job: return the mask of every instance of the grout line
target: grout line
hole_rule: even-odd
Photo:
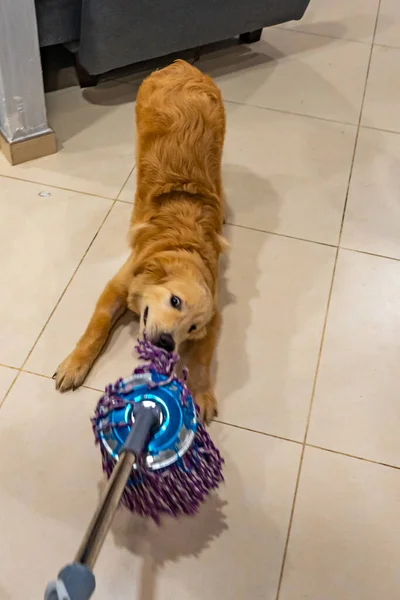
[[[261,233],[294,240],[301,241],[309,243],[313,243],[319,245],[332,248],[337,248],[337,245],[301,237],[294,236],[292,235],[275,232],[254,227],[252,227],[230,222],[226,222],[225,225],[232,227],[236,227],[238,228]]]
[[[11,383],[8,389],[3,397],[0,401],[0,409],[1,409],[5,402],[8,396],[17,380],[20,374],[20,370],[17,370],[15,377]]]
[[[54,381],[52,376],[51,376],[26,369],[21,368],[20,371],[21,373],[26,374],[32,375],[47,379],[48,380]],[[104,389],[96,388],[92,386],[86,385],[88,384],[84,384],[80,386],[76,389],[80,389],[82,388],[91,390],[96,392],[102,394],[104,393]],[[60,394],[64,394],[66,393],[60,392]]]
[[[395,50],[399,50],[400,52],[400,46],[396,46],[389,44],[385,44],[375,43],[374,41],[374,46],[377,47],[383,48],[387,48]]]
[[[369,45],[372,43],[370,39],[369,41],[355,39],[353,38],[348,38],[340,37],[322,33],[306,31],[300,29],[296,26],[292,27],[286,27],[282,25],[277,25],[273,27],[276,29],[305,35],[309,35],[326,38],[344,42],[348,42],[357,43],[365,45]]]
[[[364,89],[361,103],[354,149],[351,165],[350,171],[347,191],[345,199],[341,225],[338,244],[340,246],[343,230],[347,207],[350,186],[358,143],[359,136],[360,132],[361,124],[362,117],[366,94],[372,58],[373,48],[374,41],[376,33],[381,4],[381,0],[379,0],[378,3],[377,13],[375,23],[367,68]]]
[[[340,246],[340,250],[344,250],[350,252],[352,252],[365,255],[393,261],[398,262],[400,262],[400,257],[396,257],[379,254],[378,254],[364,250],[361,250],[344,246]]]
[[[360,125],[360,129],[365,129],[369,130],[382,132],[391,134],[400,135],[400,131],[399,130],[395,130],[380,128],[369,125]]]
[[[317,115],[310,115],[306,113],[303,113],[285,110],[272,107],[268,107],[254,104],[250,104],[228,99],[223,98],[224,104],[230,104],[247,107],[248,108],[255,108],[261,110],[269,111],[286,115],[296,116],[329,123],[333,123],[345,126],[356,128],[358,124],[345,121],[342,121],[325,117],[315,116]]]
[[[381,0],[379,0],[377,10],[372,40],[370,47],[369,59],[365,78],[364,89],[361,103],[356,135],[354,145],[343,210],[337,250],[335,258],[332,276],[321,339],[311,395],[306,427],[304,436],[303,447],[301,456],[290,518],[288,528],[277,591],[276,600],[279,600],[285,569],[288,550],[292,528],[294,515],[299,488],[299,486],[305,451],[315,397],[316,388],[323,347],[326,333],[328,319],[337,268],[339,252],[347,206],[357,147],[363,110],[367,87],[372,57],[373,47],[379,16]]]
[[[52,377],[45,374],[32,371],[28,369],[23,369],[22,367],[18,370],[23,374],[27,374],[36,376],[50,380]]]
[[[136,163],[135,163],[130,171],[123,184],[119,192],[116,197],[117,198],[115,199],[119,201],[119,197],[124,189],[127,183],[135,169],[136,165]],[[121,202],[125,202],[127,201],[123,201]]]
[[[118,203],[127,204],[133,207],[134,206],[134,202],[132,201],[127,200],[123,200],[118,198],[116,201]]]
[[[78,389],[82,388],[97,392],[97,393],[104,394],[104,388],[102,389],[97,388],[92,386],[90,386],[86,384],[82,385],[81,384],[80,388],[76,388]]]
[[[396,470],[400,470],[400,465],[394,465],[371,459],[366,458],[341,451],[323,447],[318,445],[306,443],[306,447],[311,448],[317,449],[322,451],[357,460],[365,462],[371,464],[385,467],[386,468],[391,468]]]
[[[329,289],[324,321],[321,337],[316,367],[314,376],[309,409],[307,417],[307,422],[299,464],[298,472],[296,480],[292,506],[289,521],[287,535],[285,543],[279,580],[277,591],[276,600],[279,600],[280,593],[282,584],[286,561],[293,521],[300,480],[306,445],[306,440],[309,427],[312,406],[315,393],[317,379],[322,353],[328,317],[332,294],[338,258],[339,248],[336,249],[336,250],[330,287]],[[351,174],[350,173],[349,180],[350,181]]]
[[[128,175],[124,181],[117,195],[113,197],[111,196],[102,195],[70,188],[60,186],[44,182],[27,179],[23,177],[19,177],[11,175],[0,173],[0,178],[5,178],[17,181],[21,181],[39,186],[45,186],[59,190],[65,191],[81,195],[104,199],[113,201],[118,200],[118,201],[128,203],[128,201],[120,200],[119,197],[131,175],[134,171],[136,166],[136,162],[131,169]]]
[[[278,585],[277,589],[276,600],[279,600],[280,593],[282,585],[283,578],[288,550],[294,515],[300,480],[303,462],[305,451],[305,445],[303,444],[300,458],[299,462],[299,466],[294,489],[292,505],[289,518],[288,530],[286,538],[285,543],[282,559],[281,569],[279,575]]]
[[[47,183],[46,182],[38,181],[27,179],[23,177],[19,177],[1,173],[0,171],[0,178],[5,178],[17,181],[21,181],[39,186],[45,186],[56,189],[74,193],[76,194],[99,198],[108,200],[115,201],[115,197],[101,195],[99,194],[91,193],[75,189],[69,188]]]
[[[325,247],[338,249],[374,257],[400,262],[400,257],[380,254],[373,252],[345,246],[332,244],[306,238],[294,236],[262,229],[238,224],[234,223],[226,222],[225,225],[242,229],[261,233],[298,241],[319,245]],[[340,237],[342,232],[342,226],[341,224]]]
[[[6,368],[18,371],[21,368],[13,366],[6,364],[0,363],[0,367]]]
[[[10,392],[12,388],[21,374],[27,374],[32,375],[53,381],[53,378],[50,376],[25,369],[21,368],[9,367],[17,372],[15,377],[7,391],[3,397],[0,401],[0,409],[1,409],[6,400],[6,399]],[[78,389],[82,388],[91,390],[101,394],[105,392],[103,390],[86,385],[82,385]],[[290,441],[292,440],[287,440]]]
[[[22,371],[30,357],[38,342],[48,324],[56,310],[67,291],[76,274],[87,255],[98,235],[116,203],[115,199],[107,212],[94,236],[80,260],[77,266],[73,272],[64,289],[54,307],[50,313],[41,330],[37,338],[24,361],[20,369]]]
[[[215,418],[213,422],[227,426],[233,428],[242,430],[272,438],[300,445],[303,445],[303,442],[282,436],[254,429],[249,427],[245,427],[237,424],[231,423],[217,419]]]

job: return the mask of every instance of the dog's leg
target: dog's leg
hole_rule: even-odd
[[[191,342],[187,352],[186,357],[189,372],[188,381],[188,386],[194,396],[195,400],[199,407],[201,417],[207,425],[217,414],[217,404],[211,380],[210,369],[219,326],[219,314],[215,314],[213,318],[207,327],[207,333],[205,337]]]
[[[112,327],[115,322],[126,310],[129,285],[132,278],[132,257],[130,257],[113,279],[108,282],[97,303],[89,323],[83,335],[72,352],[59,366],[54,376],[56,383],[56,388],[63,392],[70,389],[74,389],[81,385],[105,343]]]

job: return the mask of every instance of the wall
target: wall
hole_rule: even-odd
[[[0,129],[6,139],[11,142],[23,140],[38,135],[49,132],[47,120],[37,30],[34,0],[0,0]]]
[[[1,70],[0,72],[0,129],[4,136],[8,139],[11,134],[7,113],[6,104],[3,88],[3,84]]]

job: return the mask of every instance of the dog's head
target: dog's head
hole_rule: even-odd
[[[188,257],[176,256],[172,253],[165,253],[142,263],[136,270],[129,291],[128,305],[140,315],[140,335],[145,334],[152,343],[168,351],[172,351],[179,348],[182,343],[188,340],[200,339],[206,335],[206,327],[215,312],[215,302],[201,265]]]

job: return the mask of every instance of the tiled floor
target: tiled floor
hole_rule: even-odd
[[[400,596],[400,436],[399,379],[400,337],[400,3],[396,0],[313,0],[304,20],[265,31],[259,44],[205,51],[197,65],[214,76],[223,91],[229,121],[223,170],[230,213],[226,233],[233,247],[221,270],[222,332],[215,360],[216,383],[221,410],[212,432],[226,459],[226,485],[193,519],[167,523],[160,529],[120,511],[98,562],[98,600],[197,600],[202,599],[255,600],[397,600]],[[100,290],[127,254],[126,232],[135,184],[133,149],[133,108],[139,77],[125,77],[90,90],[67,89],[48,95],[49,114],[62,148],[57,155],[12,169],[0,158],[0,234],[2,294],[0,300],[0,558],[0,600],[40,599],[46,582],[72,557],[98,498],[102,480],[98,451],[93,444],[89,418],[103,385],[131,371],[136,324],[128,318],[116,330],[82,390],[62,396],[55,392],[51,374],[82,332]]]

